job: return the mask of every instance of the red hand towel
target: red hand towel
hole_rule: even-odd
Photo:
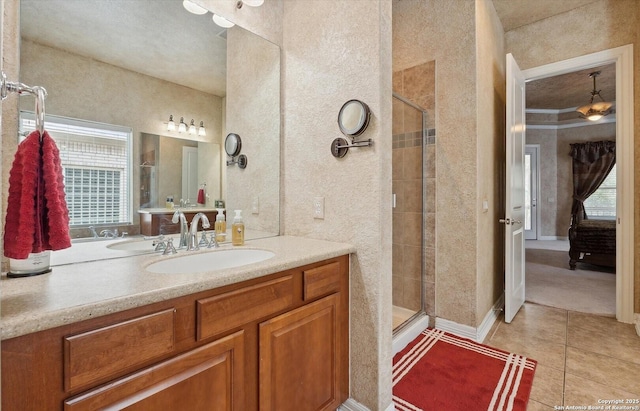
[[[197,199],[197,203],[201,204],[205,204],[205,192],[203,188],[200,188],[198,191]]]
[[[68,210],[66,204],[62,171],[58,150],[53,139],[45,131],[41,140],[38,132],[34,130],[18,147],[9,177],[9,191],[4,238],[4,255],[16,259],[27,259],[30,253],[37,253],[46,250],[58,250],[70,247]]]

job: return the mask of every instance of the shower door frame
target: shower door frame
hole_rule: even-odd
[[[417,311],[403,323],[393,330],[393,338],[412,326],[415,321],[421,317],[427,315],[426,310],[426,300],[425,296],[426,292],[425,271],[425,216],[426,192],[425,183],[425,154],[428,137],[427,126],[427,114],[426,110],[411,101],[405,97],[395,92],[392,92],[392,98],[395,98],[422,113],[422,137],[421,176],[422,200],[421,237],[420,246],[421,250],[420,267],[420,285],[421,289],[420,296],[420,309]],[[393,201],[393,207],[395,207],[395,201]]]

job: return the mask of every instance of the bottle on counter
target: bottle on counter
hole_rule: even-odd
[[[232,226],[232,244],[235,246],[239,246],[244,245],[244,231],[245,229],[241,213],[242,213],[242,210],[234,210],[235,214]]]
[[[226,220],[223,208],[217,208],[217,213],[215,223],[215,238],[218,243],[224,242],[226,239]]]

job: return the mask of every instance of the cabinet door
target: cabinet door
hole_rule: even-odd
[[[261,411],[297,411],[335,409],[340,405],[343,388],[338,374],[346,370],[347,364],[343,363],[341,330],[339,318],[339,294],[334,294],[260,324],[259,347],[260,364],[259,369],[259,402]]]
[[[64,409],[69,411],[102,410],[119,410],[124,409],[132,411],[181,410],[199,411],[244,410],[244,337],[243,330],[233,334],[110,383],[65,401]]]

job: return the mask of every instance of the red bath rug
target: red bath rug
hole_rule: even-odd
[[[439,410],[456,411],[471,411],[526,410],[537,362],[522,356],[479,344],[467,339],[455,336],[440,330],[427,329],[393,358],[393,402],[397,411]]]

